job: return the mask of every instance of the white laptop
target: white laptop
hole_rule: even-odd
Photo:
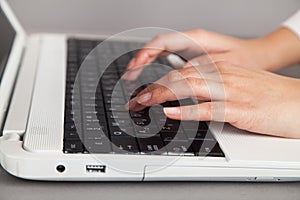
[[[0,122],[2,129],[2,136],[0,140],[0,159],[2,167],[11,174],[21,178],[35,180],[92,181],[255,181],[300,181],[300,140],[279,138],[259,135],[236,129],[228,124],[184,121],[184,122],[166,119],[161,110],[162,106],[172,106],[191,101],[188,99],[170,102],[135,112],[127,111],[123,105],[140,89],[168,71],[166,66],[172,65],[172,59],[158,59],[154,65],[146,68],[135,82],[131,83],[120,80],[128,62],[134,54],[131,50],[143,47],[141,41],[127,38],[102,42],[101,38],[78,37],[61,34],[57,35],[46,34],[26,35],[5,0],[0,0],[0,105],[1,109]],[[123,55],[114,60],[115,55]]]

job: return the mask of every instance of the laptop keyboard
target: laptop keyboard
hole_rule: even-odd
[[[127,42],[116,42],[106,43],[106,47],[105,52],[97,50],[93,50],[101,41],[70,39],[68,41],[68,49],[65,104],[64,137],[64,145],[63,149],[64,153],[99,153],[169,155],[204,156],[225,157],[218,143],[210,131],[206,122],[184,121],[173,120],[166,117],[163,112],[163,107],[193,104],[192,99],[186,99],[178,101],[166,102],[160,105],[156,105],[136,112],[126,110],[124,106],[127,101],[132,98],[140,91],[145,88],[153,81],[168,73],[171,69],[163,69],[158,65],[146,67],[142,74],[135,82],[131,82],[121,79],[128,63],[134,55],[136,51],[130,51],[113,60],[106,69],[101,71],[101,65],[104,65],[105,60],[111,59],[112,52],[117,52],[121,49],[132,49],[143,46],[143,44]],[[79,68],[84,61],[85,70],[79,75],[77,80],[79,87],[74,87]],[[166,59],[160,58],[153,63],[155,63],[171,66]],[[153,70],[147,73],[147,70]]]

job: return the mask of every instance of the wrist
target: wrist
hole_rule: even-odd
[[[259,47],[258,51],[260,55],[262,60],[264,60],[262,68],[269,71],[275,71],[280,69],[300,62],[300,41],[296,34],[286,28],[281,28],[266,36],[254,40],[254,43],[258,44]]]
[[[286,120],[287,121],[282,124],[286,123],[290,125],[286,127],[286,133],[289,137],[294,138],[300,138],[299,128],[300,126],[300,117],[299,119],[300,113],[300,94],[299,90],[300,86],[300,80],[298,79],[291,78],[285,77],[290,80],[289,85],[290,90],[288,90],[286,97],[287,101],[286,104],[285,114],[283,114],[284,120]]]

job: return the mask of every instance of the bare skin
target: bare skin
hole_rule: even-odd
[[[140,110],[145,106],[149,106],[167,101],[190,97],[206,101],[196,105],[168,108],[164,109],[166,115],[171,118],[185,120],[210,120],[227,122],[239,128],[257,133],[290,138],[300,138],[299,128],[300,124],[300,80],[282,76],[269,72],[300,62],[300,39],[289,30],[285,28],[281,28],[265,37],[249,40],[244,40],[202,30],[191,31],[184,33],[198,43],[208,54],[195,55],[182,69],[171,72],[143,91],[135,98],[130,101],[128,105],[131,110]],[[132,70],[151,62],[157,57],[171,52],[194,51],[191,46],[175,34],[169,34],[154,38],[151,42],[146,45],[128,65],[128,69]],[[129,74],[135,78],[139,73]]]

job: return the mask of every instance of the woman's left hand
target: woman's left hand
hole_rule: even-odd
[[[300,80],[282,76],[269,72],[236,66],[226,62],[219,62],[208,65],[195,67],[193,66],[171,72],[144,90],[127,104],[130,110],[141,110],[143,107],[184,98],[195,98],[204,102],[194,105],[164,108],[164,112],[169,118],[181,120],[216,121],[227,122],[238,128],[257,133],[283,137],[296,138],[300,138]]]

